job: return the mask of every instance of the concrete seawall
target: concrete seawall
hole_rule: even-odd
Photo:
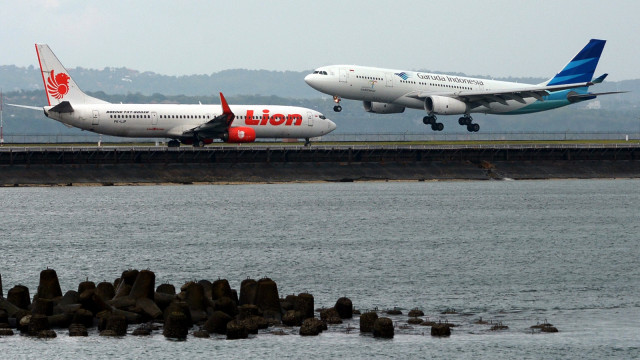
[[[300,147],[296,146],[214,146],[196,149],[192,148],[169,149],[160,147],[16,148],[4,148],[0,150],[0,186],[63,184],[197,183],[274,182],[307,181],[413,180],[461,180],[583,178],[640,178],[640,145],[589,145],[486,145],[464,146],[446,145],[366,146],[352,145]]]

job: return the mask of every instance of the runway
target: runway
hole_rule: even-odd
[[[640,146],[636,143],[590,144],[536,144],[478,144],[428,145],[401,144],[387,145],[365,144],[314,145],[307,147],[296,145],[218,145],[196,148],[184,146],[179,148],[130,146],[78,147],[0,147],[0,184],[6,186],[37,184],[103,184],[261,182],[385,180],[468,180],[574,178],[640,178]]]

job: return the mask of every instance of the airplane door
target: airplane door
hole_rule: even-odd
[[[385,74],[386,82],[386,87],[393,87],[393,74],[391,73],[387,73]]]
[[[339,81],[342,82],[347,82],[347,69],[342,68],[340,69],[339,70]]]
[[[92,123],[92,125],[99,125],[99,111],[97,110],[93,110]]]
[[[313,126],[313,114],[311,112],[307,112],[307,122],[308,126]]]
[[[153,125],[157,125],[158,119],[157,114],[156,112],[152,112],[151,115],[152,120],[151,124]]]

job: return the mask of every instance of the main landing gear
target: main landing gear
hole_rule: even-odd
[[[463,126],[467,126],[467,131],[472,132],[478,132],[480,128],[479,124],[471,122],[474,121],[470,115],[466,115],[464,116],[459,118],[458,123]]]
[[[437,117],[434,115],[428,115],[423,118],[423,122],[426,126],[430,124],[433,131],[442,131],[444,127],[443,123],[438,123],[437,121]]]
[[[311,145],[310,140],[309,138],[305,138],[305,142],[304,145],[305,147],[309,147]]]
[[[167,146],[170,147],[180,147],[180,141],[176,140],[170,140],[169,142],[168,140]]]
[[[339,96],[333,96],[333,100],[336,104],[333,108],[334,112],[341,112],[342,110],[342,106],[341,108],[340,102],[341,100]]]

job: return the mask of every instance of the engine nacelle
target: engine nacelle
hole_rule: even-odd
[[[254,142],[256,138],[256,133],[254,129],[249,127],[230,127],[227,132],[222,135],[221,139],[226,142],[233,143],[243,143]]]
[[[453,98],[442,96],[430,96],[425,99],[425,110],[430,113],[445,115],[459,114],[463,114],[467,113],[469,109],[469,105],[462,101]]]
[[[404,113],[405,107],[393,104],[376,102],[367,101],[363,101],[364,108],[366,112],[382,114],[399,113]]]

